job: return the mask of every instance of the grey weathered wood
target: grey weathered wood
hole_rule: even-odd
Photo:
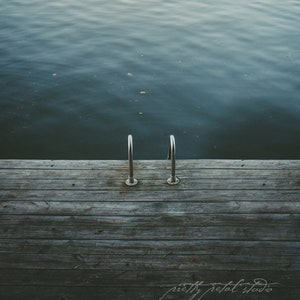
[[[270,293],[234,293],[208,294],[203,299],[300,299],[300,160],[177,160],[177,175],[182,180],[178,186],[169,186],[166,181],[170,174],[170,161],[134,161],[135,175],[139,180],[137,187],[127,187],[124,182],[128,175],[127,161],[0,160],[0,299],[159,299],[170,289],[181,283],[203,281],[207,283],[237,281],[244,279],[251,282],[256,278],[264,278],[270,282],[277,282]],[[164,299],[189,299],[192,295],[172,293]]]

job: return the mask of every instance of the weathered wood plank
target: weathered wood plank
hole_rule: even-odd
[[[62,300],[78,300],[87,298],[93,300],[110,300],[112,294],[116,300],[123,299],[161,300],[162,299],[183,300],[188,299],[194,295],[181,293],[174,293],[168,296],[168,298],[161,298],[169,289],[175,286],[161,287],[144,287],[120,286],[116,288],[114,287],[83,287],[79,286],[69,287],[41,287],[37,286],[34,288],[31,286],[21,287],[14,291],[11,287],[0,287],[0,293],[3,295],[4,299],[31,299],[38,300],[37,295],[43,295],[42,299],[47,300],[59,299]],[[299,287],[284,289],[275,286],[269,294],[265,293],[264,294],[254,293],[243,294],[241,289],[237,294],[229,293],[218,294],[216,293],[210,293],[203,299],[216,300],[238,300],[261,299],[268,299],[298,300],[299,291]]]
[[[24,169],[67,169],[65,170],[74,169],[101,169],[105,170],[117,168],[122,169],[127,168],[127,161],[113,160],[33,160],[17,160],[5,159],[0,161],[0,168],[13,169],[11,168]],[[235,168],[247,168],[260,170],[273,169],[300,169],[300,164],[299,160],[233,160],[211,159],[205,159],[201,160],[197,159],[182,160],[178,159],[177,162],[177,169],[181,170],[205,168],[219,169],[224,168],[230,169]],[[135,160],[134,165],[135,169],[155,169],[159,170],[162,168],[169,168],[170,164],[167,160]]]
[[[237,190],[235,189],[250,190],[255,190],[259,189],[268,190],[272,189],[281,190],[300,190],[300,181],[298,177],[278,178],[270,178],[267,176],[263,179],[245,179],[241,178],[231,179],[211,179],[213,178],[200,179],[185,177],[181,177],[178,175],[181,180],[180,185],[170,187],[166,182],[167,176],[155,176],[158,178],[148,179],[141,179],[138,185],[134,189],[137,190],[152,190],[154,189],[159,191],[172,188],[172,191],[180,191],[186,189],[192,190],[213,189],[213,190],[226,189]],[[0,183],[0,189],[5,190],[12,190],[35,189],[42,190],[46,189],[65,190],[106,190],[117,189],[126,190],[133,189],[132,187],[127,187],[120,176],[114,176],[102,180],[98,179],[39,179],[31,179],[25,180],[21,178],[17,179],[2,179]]]
[[[194,226],[200,227],[209,226],[237,226],[235,227],[243,226],[256,227],[271,226],[300,225],[300,214],[277,214],[271,213],[255,214],[247,213],[243,214],[221,213],[217,214],[213,213],[209,214],[196,214],[187,216],[184,214],[171,216],[167,214],[155,215],[135,216],[72,216],[28,215],[18,215],[14,214],[8,215],[2,215],[0,219],[0,226],[4,228],[6,226],[16,226],[21,224],[24,226],[45,226],[74,227],[79,226],[83,227],[96,226],[103,226],[107,227],[112,226],[127,226],[131,227],[137,225],[143,227],[150,227],[154,224],[160,224],[160,226],[174,226],[175,223],[177,227]]]
[[[50,178],[53,180],[72,180],[76,179],[91,180],[104,180],[112,177],[125,180],[128,173],[127,167],[121,167],[123,168],[97,169],[68,169],[70,170],[62,169],[0,169],[0,180],[4,179],[7,180],[9,179],[14,180],[25,179],[38,180],[44,178]],[[286,179],[292,175],[296,178],[300,178],[300,169],[293,170],[287,169],[264,169],[257,171],[257,169],[248,169],[242,168],[236,169],[224,168],[214,169],[202,168],[180,169],[178,172],[178,176],[183,179],[195,180],[214,180],[212,179],[225,180],[232,179],[236,180],[237,178],[246,180],[250,179],[263,180]],[[136,171],[136,176],[144,180],[165,179],[164,177],[168,177],[169,172],[166,168],[158,169],[147,169],[143,168]]]
[[[188,270],[222,270],[226,269],[243,270],[299,270],[300,263],[295,256],[266,256],[262,261],[261,257],[254,254],[252,255],[204,255],[169,255],[165,256],[148,254],[138,255],[128,255],[124,258],[121,256],[114,256],[110,254],[105,255],[75,254],[38,254],[8,253],[4,254],[0,253],[1,268],[5,269],[7,268],[14,269],[18,268],[23,269],[92,269],[107,270],[105,269],[132,270]]]
[[[237,281],[244,278],[250,281],[250,279],[267,277],[273,282],[279,282],[279,287],[285,285],[290,288],[300,287],[295,283],[300,282],[300,273],[293,271],[286,272],[273,270],[271,271],[254,271],[232,270],[228,271],[212,270],[203,270],[199,271],[191,270],[189,271],[181,270],[180,275],[172,270],[147,270],[137,273],[128,269],[126,272],[118,270],[113,270],[109,269],[104,272],[97,270],[82,270],[78,269],[72,270],[50,270],[46,272],[44,269],[36,270],[29,270],[25,269],[21,273],[19,269],[7,269],[0,273],[0,281],[6,285],[10,286],[15,285],[21,286],[34,285],[65,287],[70,286],[84,286],[91,287],[95,286],[108,287],[122,286],[127,287],[131,286],[140,287],[155,287],[159,286],[172,287],[169,282],[176,284],[181,282],[195,282],[203,279],[207,282],[224,282],[227,280]],[[290,280],[291,277],[296,280],[291,284]]]
[[[13,253],[44,254],[55,254],[59,253],[83,255],[90,254],[95,254],[99,255],[103,254],[120,255],[124,257],[127,255],[146,255],[148,254],[159,255],[163,257],[171,255],[201,255],[205,254],[220,255],[233,255],[237,254],[250,256],[254,253],[262,257],[271,255],[274,256],[298,256],[300,252],[300,241],[254,241],[195,239],[175,240],[116,240],[105,240],[96,235],[94,239],[87,240],[79,239],[65,240],[61,239],[57,240],[53,239],[17,239],[13,238],[7,239],[1,239],[1,253]]]
[[[0,200],[3,204],[6,201],[14,201],[41,202],[45,201],[50,202],[56,202],[59,198],[59,202],[109,202],[113,201],[120,202],[160,202],[183,202],[185,203],[198,201],[203,202],[207,202],[211,201],[216,202],[237,201],[241,202],[245,201],[260,202],[268,202],[272,201],[281,202],[299,202],[299,190],[269,190],[265,189],[259,190],[248,190],[246,191],[241,189],[237,190],[197,190],[196,192],[193,190],[180,190],[179,194],[172,192],[172,189],[156,190],[146,190],[138,189],[138,198],[135,186],[133,189],[119,190],[91,190],[42,190],[0,190]]]
[[[241,202],[237,201],[218,202],[208,201],[202,202],[198,201],[185,203],[183,202],[140,202],[135,201],[131,202],[114,201],[112,202],[66,202],[53,201],[49,202],[45,201],[6,201],[1,203],[1,207],[0,214],[22,214],[26,215],[39,214],[39,215],[78,216],[137,216],[160,215],[166,214],[172,216],[195,214],[228,213],[241,213],[243,214],[250,213],[254,214],[259,213],[268,213],[291,214],[300,211],[300,202],[285,202],[281,201],[277,202],[259,202],[245,201]]]
[[[16,226],[3,226],[0,230],[1,236],[6,239],[10,237],[30,239],[35,238],[40,239],[44,238],[51,239],[95,239],[95,236],[101,236],[101,239],[130,240],[182,240],[210,239],[217,240],[251,240],[296,241],[300,239],[300,232],[296,230],[294,225],[286,226],[259,226],[251,227],[246,225],[237,227],[233,226],[220,227],[220,226],[201,227],[177,226],[174,224],[171,226],[165,226],[154,224],[148,227],[143,227],[139,225],[131,226],[125,226],[115,225],[105,226],[101,225],[87,226],[66,227],[52,226],[24,226],[16,228]]]

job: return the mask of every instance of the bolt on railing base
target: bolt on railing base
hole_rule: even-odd
[[[125,182],[126,185],[129,186],[134,186],[138,184],[138,180],[134,178],[130,179],[132,178],[128,178]]]
[[[171,176],[167,179],[167,183],[170,185],[175,185],[179,183],[180,182],[179,178],[175,176],[175,178],[172,176]]]

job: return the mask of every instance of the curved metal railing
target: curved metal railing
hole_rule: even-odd
[[[133,173],[133,140],[132,135],[128,135],[128,158],[129,170],[129,174],[128,178],[125,182],[127,186],[135,186],[138,182],[138,180],[134,178]]]
[[[173,135],[170,135],[170,139],[168,155],[168,159],[172,160],[171,161],[171,174],[169,178],[167,179],[167,183],[170,185],[174,185],[178,184],[180,180],[178,179],[180,178],[176,177],[176,150],[175,139]]]

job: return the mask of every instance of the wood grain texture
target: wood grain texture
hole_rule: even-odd
[[[126,161],[0,160],[0,299],[155,299],[300,299],[300,161],[294,160],[177,160],[177,176],[181,179],[178,186],[169,186],[166,181],[170,174],[170,161],[134,161],[134,176],[140,180],[136,187],[127,187],[124,183],[128,174]],[[217,289],[217,284],[243,282],[234,291]],[[267,292],[259,281],[258,288],[247,291],[258,278],[273,284]],[[197,284],[193,293],[178,287],[183,283]],[[197,289],[202,291],[195,295]]]

